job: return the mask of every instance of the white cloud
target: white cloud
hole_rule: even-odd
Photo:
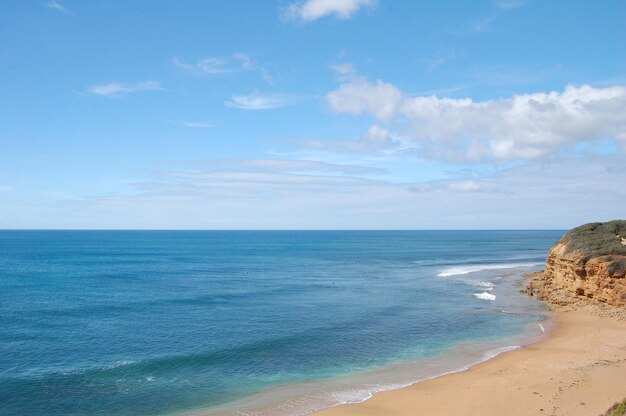
[[[331,92],[327,96],[327,103],[331,110],[337,112],[344,112],[356,115],[364,113],[371,113],[377,118],[383,121],[391,121],[396,115],[403,100],[403,96],[400,90],[391,84],[385,83],[379,80],[374,84],[364,79],[360,78],[353,81],[341,85],[339,89]]]
[[[278,93],[268,94],[253,93],[248,95],[233,95],[229,101],[223,103],[228,107],[246,110],[262,110],[279,108],[291,105],[298,101],[296,96],[285,94],[276,94]]]
[[[308,0],[301,2],[293,3],[289,5],[286,11],[286,17],[293,20],[300,20],[306,22],[316,20],[323,17],[333,15],[341,19],[349,19],[360,9],[366,7],[372,7],[377,4],[377,0]]]
[[[117,82],[87,87],[87,91],[92,94],[116,98],[132,93],[136,92],[152,90],[161,90],[163,89],[160,83],[155,81],[145,81],[132,84]]]
[[[178,58],[173,58],[174,65],[193,74],[200,75],[217,75],[235,72],[255,69],[256,65],[253,59],[247,55],[240,53],[236,53],[232,55],[224,57],[209,57],[193,63],[184,62]]]
[[[357,145],[364,149],[375,150],[396,149],[400,145],[399,141],[395,139],[390,131],[375,124],[368,128],[368,129],[364,135],[357,140]]]
[[[362,78],[345,84],[327,95],[327,104],[332,111],[357,115],[366,113],[381,121],[394,125],[402,130],[404,136],[424,153],[432,157],[461,160],[510,159],[535,159],[556,155],[559,151],[579,143],[607,139],[619,140],[623,147],[626,142],[626,87],[618,86],[603,88],[594,88],[588,85],[576,86],[569,85],[561,92],[554,91],[515,95],[511,97],[493,100],[475,101],[470,98],[440,98],[436,96],[408,96],[393,85],[379,81],[372,83]]]
[[[65,13],[69,13],[68,9],[58,2],[59,1],[54,0],[50,0],[45,3],[46,7]]]
[[[391,139],[391,135],[389,131],[377,125],[372,125],[367,131],[367,135],[364,137],[369,141],[384,143],[388,143]]]
[[[353,80],[357,78],[357,72],[353,65],[349,63],[343,63],[339,64],[335,64],[330,66],[331,70],[336,74],[338,81],[349,81]]]

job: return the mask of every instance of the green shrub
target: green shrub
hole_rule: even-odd
[[[616,220],[603,223],[591,223],[580,226],[573,229],[564,235],[559,241],[566,245],[565,253],[579,252],[582,256],[583,263],[586,263],[589,259],[605,255],[626,255],[626,245],[622,244],[621,239],[626,237],[626,220]]]
[[[626,399],[625,399],[620,403],[616,403],[610,408],[602,415],[600,416],[621,416],[626,415]]]

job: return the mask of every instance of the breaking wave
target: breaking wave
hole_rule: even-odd
[[[470,265],[456,266],[447,268],[440,271],[437,276],[442,277],[461,275],[482,271],[489,270],[509,269],[514,268],[531,267],[543,265],[543,263],[538,263],[534,262],[532,263],[516,263],[494,264],[480,264]]]

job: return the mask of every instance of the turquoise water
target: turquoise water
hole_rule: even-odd
[[[460,365],[488,348],[506,347],[512,340],[535,336],[536,323],[546,315],[540,304],[518,293],[515,287],[521,272],[540,268],[549,247],[563,234],[559,231],[257,231],[0,231],[0,415],[161,415],[198,409],[254,412],[254,407],[268,409],[284,400],[300,403],[284,414],[299,414],[316,407],[364,398],[372,388],[372,374],[392,380],[394,367],[407,379],[428,376],[446,368],[439,365],[453,357]],[[359,392],[349,399],[337,391]]]

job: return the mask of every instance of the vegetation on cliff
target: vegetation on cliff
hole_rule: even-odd
[[[600,416],[621,416],[626,415],[626,399],[625,399],[620,403],[616,403],[608,410],[602,415]]]
[[[607,306],[620,308],[619,312],[606,310],[610,315],[614,312],[620,316],[626,314],[626,220],[616,220],[604,223],[590,223],[573,229],[564,235],[549,251],[544,272],[536,274],[528,285],[527,293],[547,302],[554,306],[573,307],[583,307],[602,304]]]
[[[592,258],[611,255],[626,256],[626,246],[623,241],[626,241],[626,220],[617,220],[603,223],[598,222],[586,224],[572,229],[558,241],[566,246],[565,254],[577,253],[581,256],[581,260],[583,264]],[[626,267],[626,263],[621,262],[617,258],[615,268]]]

